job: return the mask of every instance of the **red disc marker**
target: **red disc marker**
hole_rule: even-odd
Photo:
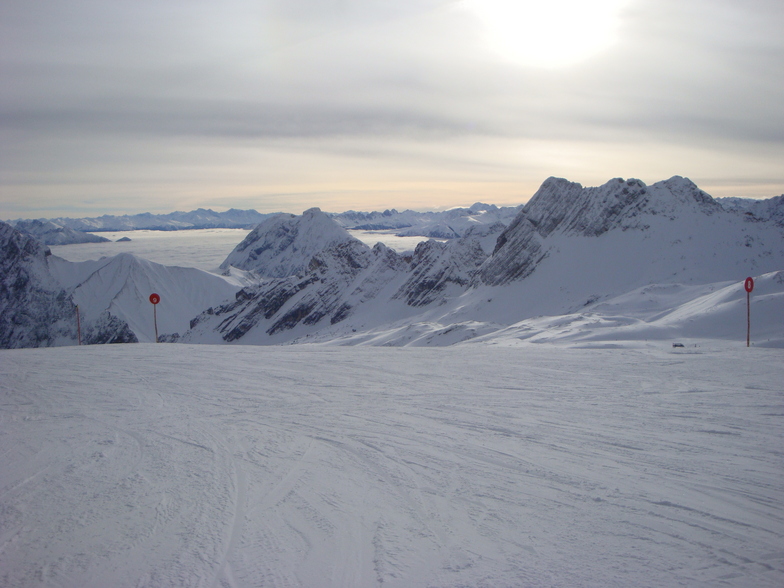
[[[160,296],[156,293],[152,293],[149,298],[150,302],[154,305],[157,305],[160,301]]]
[[[751,293],[753,291],[754,285],[754,281],[752,277],[749,277],[745,279],[744,287],[747,293]]]

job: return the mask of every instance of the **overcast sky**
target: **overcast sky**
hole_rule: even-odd
[[[297,212],[316,205],[327,211],[449,207],[481,201],[502,205],[524,203],[548,176],[560,176],[592,187],[615,177],[636,177],[649,184],[678,174],[689,177],[713,196],[770,197],[784,193],[784,8],[783,0],[517,0],[133,0],[2,0],[0,7],[0,219],[234,208]]]

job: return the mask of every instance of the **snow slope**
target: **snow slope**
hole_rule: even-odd
[[[586,305],[578,311],[555,316],[542,316],[524,320],[505,328],[477,336],[476,341],[489,341],[502,342],[523,340],[538,343],[554,342],[596,346],[605,346],[626,342],[662,341],[687,343],[704,339],[733,341],[745,344],[747,325],[747,300],[742,281],[725,283],[696,285],[670,284],[646,286],[607,300]],[[757,276],[750,305],[751,341],[753,346],[784,348],[784,270]],[[424,342],[438,334],[426,331],[420,335]]]
[[[122,253],[115,256],[93,261],[69,262],[55,256],[49,257],[49,268],[53,275],[79,306],[84,318],[88,321],[106,311],[126,322],[139,341],[155,341],[155,329],[153,309],[148,297],[154,292],[160,295],[161,300],[156,309],[159,336],[184,333],[189,327],[190,320],[204,309],[233,296],[241,288],[236,281],[198,269],[166,266],[145,260],[128,253]]]
[[[782,481],[783,351],[701,343],[699,348],[673,349],[667,345],[601,351],[507,342],[503,345],[459,345],[444,349],[200,346],[149,344],[0,351],[0,586],[160,587],[171,586],[438,587],[475,586],[727,587],[781,587],[784,583],[784,485]]]

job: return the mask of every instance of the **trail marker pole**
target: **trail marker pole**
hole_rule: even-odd
[[[748,277],[745,281],[744,285],[747,295],[747,347],[751,346],[750,345],[750,294],[753,290],[754,286],[754,281],[752,277]]]
[[[76,313],[77,327],[78,341],[78,345],[82,346],[81,335],[81,331],[80,314],[78,305],[76,305]]]
[[[157,314],[157,310],[156,312],[157,305],[160,301],[160,296],[156,293],[152,293],[149,298],[150,302],[153,304],[154,316],[155,338],[156,344],[158,341]]]

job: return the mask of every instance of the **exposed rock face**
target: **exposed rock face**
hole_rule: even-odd
[[[0,348],[42,347],[74,344],[78,342],[76,307],[71,297],[49,271],[47,257],[51,255],[49,249],[32,237],[16,230],[8,224],[0,222]],[[97,320],[82,322],[82,343],[130,342],[136,340],[126,323],[104,312]]]
[[[31,236],[20,233],[7,224],[0,222],[0,347],[7,348],[51,346],[57,343],[71,342],[76,339],[75,305],[47,274],[45,257],[50,254],[48,249]]]
[[[350,287],[360,274],[375,262],[389,261],[389,253],[395,253],[381,245],[372,250],[360,241],[351,238],[346,241],[335,243],[312,257],[306,270],[298,274],[268,281],[257,287],[240,290],[234,302],[215,309],[210,309],[191,322],[191,330],[204,320],[219,320],[218,331],[226,342],[235,341],[264,321],[266,334],[271,335],[293,328],[300,324],[313,325],[328,317],[332,324],[345,319],[350,313],[352,306],[350,300],[356,289]]]
[[[644,214],[661,214],[671,216],[682,211],[683,207],[697,208],[707,215],[721,210],[721,206],[689,180],[677,176],[649,187],[639,180],[616,178],[599,187],[583,188],[580,184],[557,178],[548,178],[522,211],[534,226],[539,235],[546,237],[555,230],[568,235],[597,236],[613,228],[632,229],[643,229],[647,227],[639,215]]]
[[[510,225],[499,235],[493,254],[482,266],[478,271],[478,275],[482,283],[489,285],[500,285],[508,282],[525,278],[532,272],[536,266],[547,254],[542,249],[542,238],[535,226],[522,211]]]
[[[308,267],[309,275],[313,285],[289,310],[274,322],[268,330],[270,335],[283,330],[291,329],[301,322],[306,325],[314,325],[326,317],[334,324],[346,318],[352,308],[346,296],[346,290],[363,270],[372,263],[373,254],[369,247],[358,241],[346,241],[332,246],[313,257]]]
[[[366,303],[382,304],[386,301],[400,301],[412,308],[423,307],[460,294],[469,286],[473,274],[488,256],[483,247],[483,240],[491,239],[502,230],[502,224],[469,232],[469,236],[446,243],[430,241],[421,243],[408,259],[380,243],[372,248],[352,238],[334,243],[312,257],[304,270],[295,275],[268,281],[257,287],[242,289],[231,303],[207,311],[192,321],[191,329],[213,328],[227,342],[235,341],[261,328],[270,337],[298,327],[334,325],[351,317],[357,308]],[[293,219],[279,235],[289,241],[293,233],[301,238],[306,226],[313,223],[304,216]],[[184,340],[195,336],[191,332]]]
[[[228,270],[229,266],[245,270],[251,270],[263,277],[283,277],[293,275],[306,269],[313,256],[335,244],[354,241],[358,241],[317,208],[313,208],[306,211],[300,216],[285,214],[276,215],[267,219],[256,227],[229,255],[220,267],[224,270]]]
[[[525,208],[527,217],[542,237],[546,237],[556,229],[566,234],[575,234],[585,236],[597,236],[617,226],[621,219],[635,216],[648,202],[648,189],[641,181],[616,179],[598,188],[582,188],[582,185],[550,178],[540,189]]]
[[[470,284],[473,274],[487,257],[478,239],[469,237],[446,243],[429,240],[418,244],[408,269],[409,277],[392,298],[402,298],[410,306],[419,307],[429,305],[452,289],[454,294],[462,291]]]
[[[580,184],[557,178],[548,178],[515,219],[499,237],[492,257],[484,264],[479,273],[482,282],[489,285],[499,285],[527,277],[550,252],[543,241],[554,234],[569,236],[596,237],[614,229],[643,231],[649,228],[650,219],[657,216],[673,220],[686,212],[709,216],[722,211],[721,206],[689,180],[677,176],[649,187],[639,180],[617,178],[599,187],[583,188]]]

